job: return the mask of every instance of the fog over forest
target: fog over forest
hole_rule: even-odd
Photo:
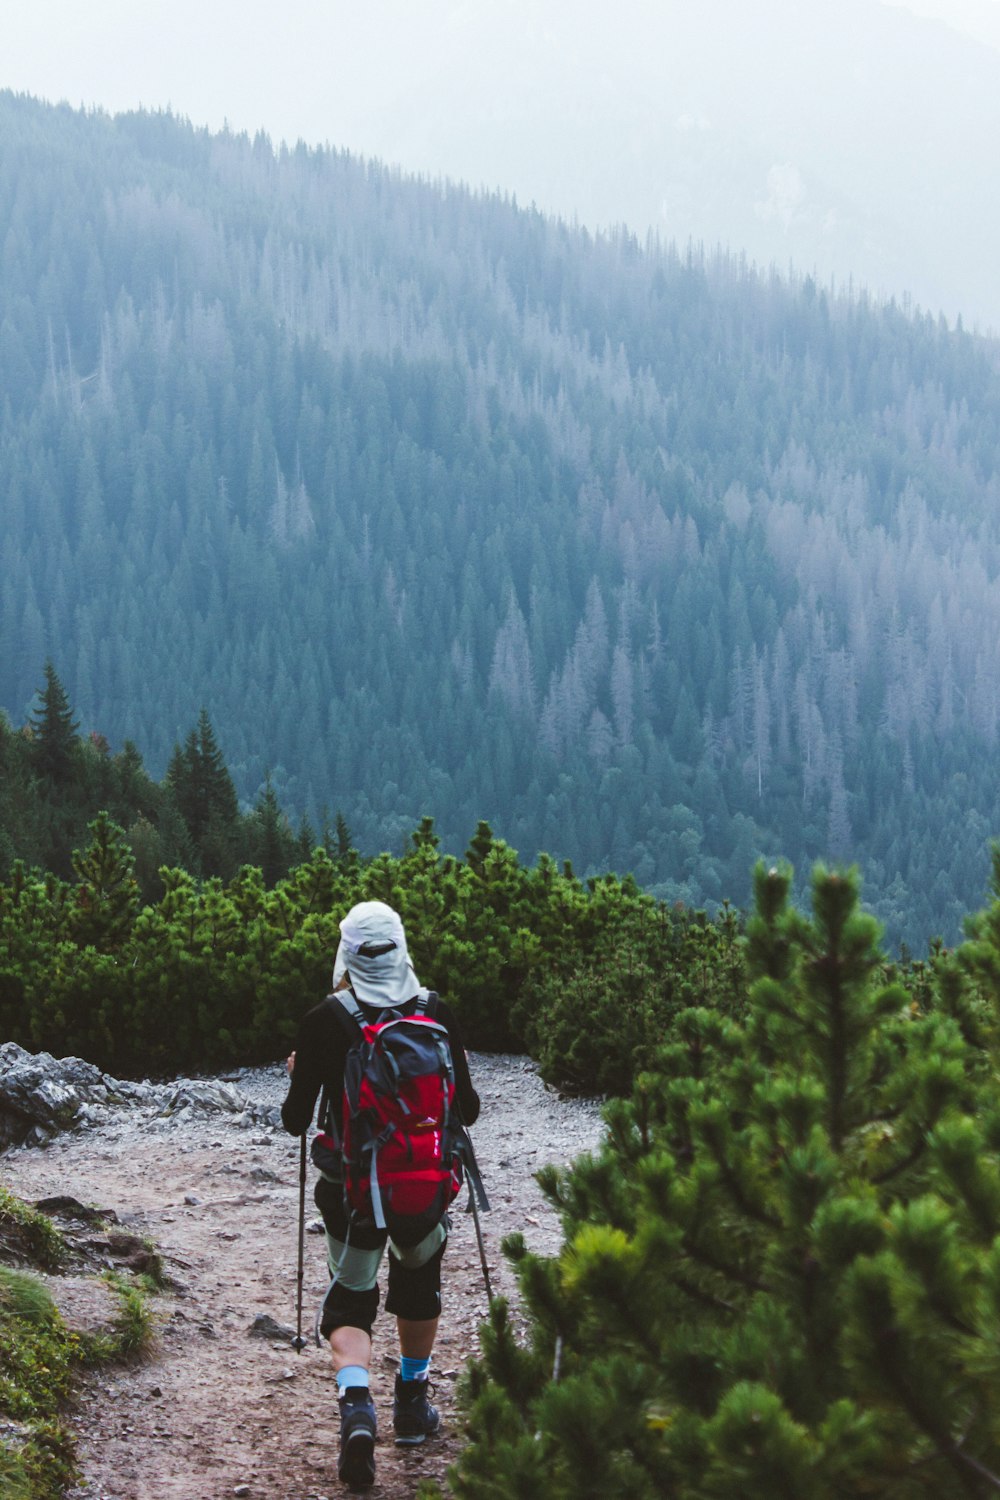
[[[492,4],[377,0],[363,7],[293,0],[279,12],[264,0],[217,0],[209,9],[193,0],[99,0],[83,8],[68,0],[12,0],[6,8],[0,86],[112,109],[168,106],[197,124],[268,132],[275,143],[332,144],[433,179],[440,176],[507,194],[593,228],[625,224],[642,238],[649,229],[670,241],[724,247],[764,265],[856,285],[982,326],[1000,327],[995,267],[1000,257],[1000,195],[995,168],[1000,106],[1000,7],[988,0],[751,0],[703,0],[624,0],[613,8],[598,0],[499,0]]]

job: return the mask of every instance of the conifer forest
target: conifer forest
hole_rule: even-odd
[[[446,850],[459,856],[481,818],[529,863],[544,851],[582,874],[625,870],[656,897],[694,907],[747,906],[755,858],[859,863],[865,899],[893,945],[923,954],[934,935],[952,944],[987,890],[990,840],[1000,829],[996,760],[1000,717],[997,483],[1000,388],[996,345],[908,309],[689,248],[590,234],[499,197],[413,179],[341,152],[203,131],[167,114],[79,112],[0,94],[0,506],[0,698],[13,734],[30,725],[51,662],[84,736],[139,757],[159,783],[205,711],[244,813],[270,795],[296,830],[343,815],[362,854],[403,853],[411,830],[429,813]],[[0,876],[40,855],[5,811],[0,824]]]

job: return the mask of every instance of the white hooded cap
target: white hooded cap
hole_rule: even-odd
[[[421,988],[410,961],[403,926],[399,916],[390,906],[378,901],[367,901],[355,905],[340,922],[341,940],[338,947],[333,974],[334,989],[348,971],[352,990],[360,1001],[373,1006],[391,1007],[403,1004],[419,993]]]

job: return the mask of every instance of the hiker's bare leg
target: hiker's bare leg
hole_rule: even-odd
[[[439,1321],[438,1317],[426,1320],[412,1320],[396,1317],[401,1354],[409,1358],[422,1359],[429,1358],[433,1350]]]
[[[335,1371],[353,1365],[367,1370],[370,1366],[372,1341],[370,1336],[362,1329],[346,1325],[334,1329],[329,1336],[329,1340]]]

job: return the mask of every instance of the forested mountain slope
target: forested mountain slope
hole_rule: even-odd
[[[20,724],[51,655],[84,727],[135,741],[157,775],[205,704],[242,797],[257,796],[267,769],[288,812],[342,808],[362,850],[400,846],[421,813],[433,813],[446,847],[462,849],[480,817],[529,858],[541,847],[583,869],[614,866],[671,898],[744,900],[755,854],[858,859],[891,941],[951,937],[985,891],[989,838],[1000,830],[995,750],[1000,722],[1000,378],[998,345],[724,259],[585,234],[504,201],[402,177],[345,154],[196,131],[170,116],[83,114],[0,93],[0,701]]]

